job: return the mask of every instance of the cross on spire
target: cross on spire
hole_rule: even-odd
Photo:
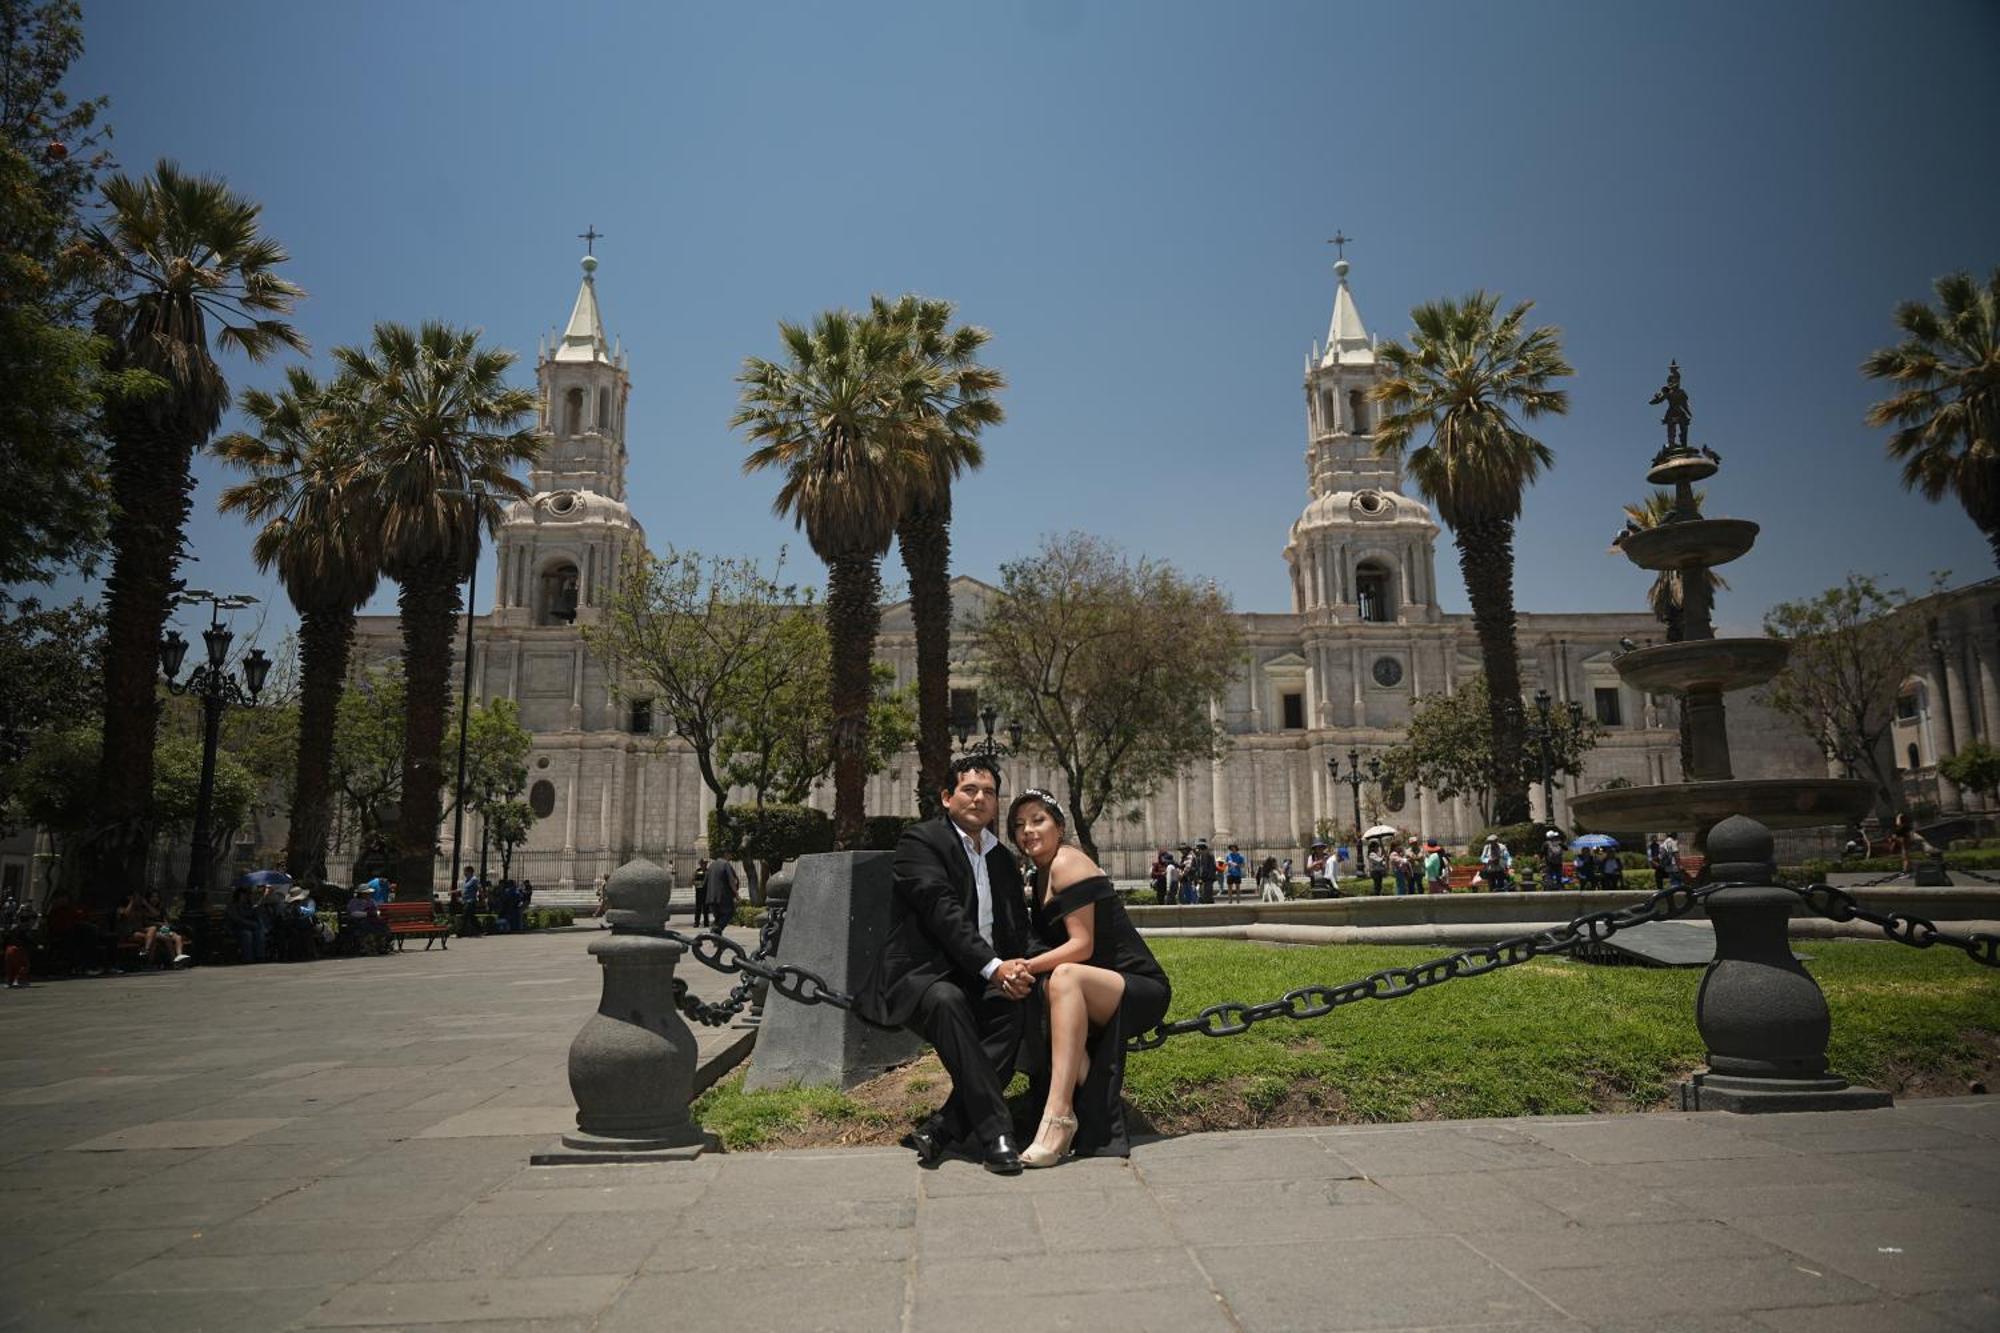
[[[1335,235],[1326,242],[1337,246],[1337,259],[1344,259],[1344,245],[1352,242],[1353,238],[1346,237],[1340,230],[1336,230]]]
[[[594,224],[589,224],[585,233],[579,233],[577,238],[586,240],[587,246],[587,254],[594,254],[594,240],[603,238],[604,234],[595,232]]]

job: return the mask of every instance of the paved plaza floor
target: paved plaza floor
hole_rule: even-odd
[[[572,1123],[564,1052],[599,995],[589,932],[454,941],[449,953],[47,983],[0,998],[0,1329],[275,1330],[332,1327],[570,1330],[689,1329],[1541,1329],[1866,1330],[2000,1328],[2000,1106],[1982,1098],[1907,1103],[1890,1111],[1758,1118],[1714,1114],[1552,1118],[1202,1135],[1141,1144],[1130,1161],[1088,1161],[1005,1180],[958,1161],[925,1172],[902,1150],[711,1155],[691,1163],[614,1167],[529,1167],[528,1156]],[[727,980],[694,968],[697,990],[716,996]]]

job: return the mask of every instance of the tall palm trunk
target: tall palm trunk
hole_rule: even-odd
[[[1504,825],[1525,822],[1529,817],[1528,789],[1522,762],[1525,725],[1522,703],[1512,584],[1513,562],[1512,540],[1514,525],[1510,518],[1467,521],[1456,528],[1455,537],[1489,687],[1493,746],[1493,824]]]
[[[181,420],[171,405],[158,412],[151,403],[115,407],[110,415],[114,558],[107,582],[103,714],[103,747],[98,779],[100,821],[89,837],[84,893],[93,906],[111,903],[143,884],[150,841],[154,751],[159,705],[157,689],[160,639],[171,610],[184,528],[190,509],[190,461],[203,433]],[[198,665],[202,650],[198,642],[192,655]]]
[[[872,658],[880,620],[880,558],[864,553],[837,556],[829,562],[828,623],[831,640],[830,702],[833,719],[831,736],[835,790],[834,833],[836,850],[852,850],[861,847],[865,814],[865,787]]]
[[[910,600],[915,633],[918,694],[918,813],[925,818],[940,813],[940,794],[948,784],[951,752],[949,705],[949,657],[952,610],[949,583],[951,498],[947,489],[935,504],[915,504],[907,510],[897,528],[898,543],[910,583]]]
[[[402,900],[430,901],[444,781],[442,757],[446,719],[449,708],[452,641],[460,604],[457,572],[449,561],[433,560],[402,570],[399,598],[405,677],[405,733],[400,814],[396,842],[396,876]]]
[[[326,850],[332,824],[331,774],[337,713],[349,660],[354,628],[354,608],[344,604],[304,608],[300,620],[301,680],[299,729],[285,868],[297,880],[325,881]]]

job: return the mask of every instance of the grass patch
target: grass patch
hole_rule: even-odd
[[[1126,1094],[1140,1122],[1163,1132],[1272,1126],[1661,1109],[1676,1082],[1703,1062],[1692,1008],[1703,970],[1582,965],[1552,958],[1429,989],[1400,1000],[1349,1005],[1326,1018],[1297,1023],[1276,1019],[1229,1038],[1180,1037],[1127,1060]],[[1804,942],[1833,1016],[1830,1062],[1842,1076],[1904,1096],[1957,1095],[2000,1069],[2000,977],[1952,952],[1863,941]],[[696,1101],[696,1117],[733,1148],[889,1143],[935,1108],[949,1087],[934,1054],[844,1093],[814,1088],[745,1093],[732,1077]],[[1174,983],[1173,1019],[1226,999],[1258,1002],[1308,982],[1331,984],[1438,956],[1436,947],[1281,947],[1237,941],[1162,939],[1152,945]],[[1017,1119],[1030,1126],[1040,1109],[1016,1105]]]

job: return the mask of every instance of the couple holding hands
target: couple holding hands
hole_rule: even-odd
[[[952,1150],[973,1156],[998,1175],[1053,1165],[1075,1154],[1127,1155],[1122,1099],[1125,1040],[1163,1020],[1170,1001],[1170,983],[1124,911],[1109,877],[1078,847],[1065,841],[1066,819],[1054,795],[1031,787],[1012,801],[1002,828],[1021,857],[1006,849],[993,829],[999,812],[1000,769],[992,758],[973,754],[954,762],[943,797],[944,814],[908,828],[896,849],[890,927],[880,955],[855,995],[855,1010],[872,1022],[916,1031],[936,1048],[954,1086],[942,1109],[903,1140],[928,1167]],[[1019,1062],[1031,1073],[1030,1098],[1043,1106],[1036,1138],[1025,1150],[1017,1148],[1004,1092]]]

